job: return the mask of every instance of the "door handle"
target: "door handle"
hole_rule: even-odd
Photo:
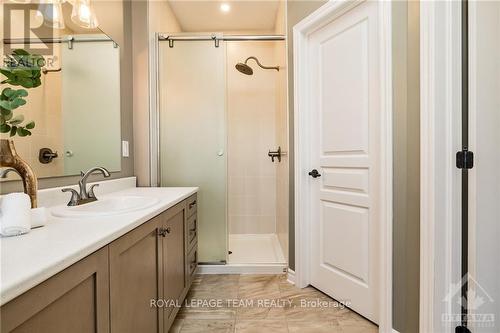
[[[308,173],[311,177],[316,178],[321,177],[321,174],[319,174],[318,170],[314,169]]]

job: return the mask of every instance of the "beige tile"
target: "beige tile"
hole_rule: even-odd
[[[254,301],[253,306],[242,307],[237,305],[231,306],[224,302],[223,307],[217,308],[203,307],[183,307],[179,312],[176,322],[176,331],[173,326],[171,332],[255,332],[261,333],[270,332],[310,333],[337,332],[368,333],[377,331],[376,325],[347,308],[339,308],[336,302],[318,290],[310,287],[301,289],[287,282],[286,275],[201,275],[195,277],[195,281],[187,299],[203,299],[210,298],[223,299],[237,292],[237,296],[232,298]],[[280,299],[286,307],[267,307],[259,306],[255,301],[260,299],[267,300]],[[317,300],[328,303],[318,304]],[[290,300],[290,304],[284,302]]]
[[[183,322],[183,320],[181,319],[176,319],[172,325],[169,331],[169,333],[179,333],[181,329]]]
[[[245,274],[244,274],[240,276],[239,280],[240,284],[256,283],[269,285],[270,284],[279,283],[282,278],[283,275],[273,275],[271,274],[267,275]]]
[[[286,321],[282,320],[237,320],[235,327],[235,333],[287,333],[288,331]]]
[[[347,333],[376,333],[378,332],[378,328],[376,325],[368,326],[370,327],[364,326],[352,326],[346,325],[348,326],[341,325],[342,331],[340,332]]]
[[[181,328],[180,333],[229,333],[234,332],[234,321],[224,320],[188,320],[183,323]]]
[[[336,319],[336,311],[334,310],[322,308],[303,308],[294,304],[289,308],[285,308],[285,313],[288,321],[309,321],[313,322],[318,321],[325,321],[332,320]]]
[[[234,320],[236,316],[236,310],[231,308],[225,307],[218,308],[212,307],[182,307],[177,316],[178,319],[186,319],[184,322],[186,323],[192,320]]]
[[[337,321],[331,320],[327,321],[323,320],[324,321],[290,321],[286,324],[288,324],[288,329],[289,333],[328,333],[343,332],[341,327]]]
[[[194,289],[190,290],[189,295],[188,293],[187,299],[194,299],[209,300],[211,299],[220,300],[235,299],[238,295],[238,290],[237,286],[235,287],[216,288],[208,289]]]
[[[249,319],[258,320],[277,320],[275,319],[286,320],[285,309],[282,307],[265,307],[253,306],[251,307],[241,307],[236,310],[236,316],[237,320],[251,320]]]
[[[238,292],[238,297],[241,299],[277,299],[281,298],[281,295],[277,281],[273,283],[271,282],[256,282],[254,283],[250,283],[240,284]]]
[[[206,287],[209,288],[215,285],[234,284],[238,284],[240,279],[240,275],[236,274],[207,274],[205,275],[201,275],[201,284]]]
[[[199,298],[215,298],[222,299],[233,298],[237,296],[239,286],[238,282],[239,278],[239,275],[206,275],[199,278],[197,277],[191,289],[190,297]]]

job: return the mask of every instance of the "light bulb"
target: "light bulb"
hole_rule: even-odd
[[[223,12],[229,12],[230,10],[230,5],[227,3],[222,3],[220,6],[220,10]]]
[[[98,27],[98,21],[92,6],[89,0],[75,0],[72,11],[71,18],[74,23],[80,26],[85,28],[94,29]]]

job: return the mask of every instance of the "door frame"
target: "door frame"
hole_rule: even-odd
[[[455,167],[455,153],[461,150],[461,98],[462,94],[461,89],[461,1],[420,1],[420,30],[421,130],[420,135],[421,139],[420,236],[420,296],[419,327],[422,332],[446,331],[452,333],[459,322],[451,323],[445,328],[441,319],[443,314],[460,314],[460,306],[454,302],[444,302],[453,285],[461,280],[461,171]]]
[[[309,162],[310,124],[310,110],[308,110],[309,92],[307,51],[309,47],[308,36],[366,0],[354,1],[338,0],[340,1],[330,1],[318,9],[299,23],[293,28],[294,42],[294,111],[295,159],[295,259],[295,282],[297,286],[303,288],[310,284],[309,268],[311,229],[311,223],[309,219],[311,207],[309,198],[311,194],[307,173],[312,167]],[[379,332],[392,332],[392,185],[392,45],[392,39],[391,3],[387,1],[379,1],[380,68],[380,87],[382,97],[380,103],[381,117],[382,121],[380,142],[381,150],[381,190],[379,194],[381,202],[380,217],[381,224],[380,243],[380,301]]]

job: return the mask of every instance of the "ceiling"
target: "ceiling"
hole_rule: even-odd
[[[183,31],[188,32],[219,32],[258,31],[262,32],[266,31],[270,32],[274,30],[279,5],[279,1],[274,0],[262,1],[246,1],[242,0],[212,1],[168,0],[169,4],[177,19]],[[222,3],[226,3],[230,5],[230,12],[222,12],[220,8]]]

